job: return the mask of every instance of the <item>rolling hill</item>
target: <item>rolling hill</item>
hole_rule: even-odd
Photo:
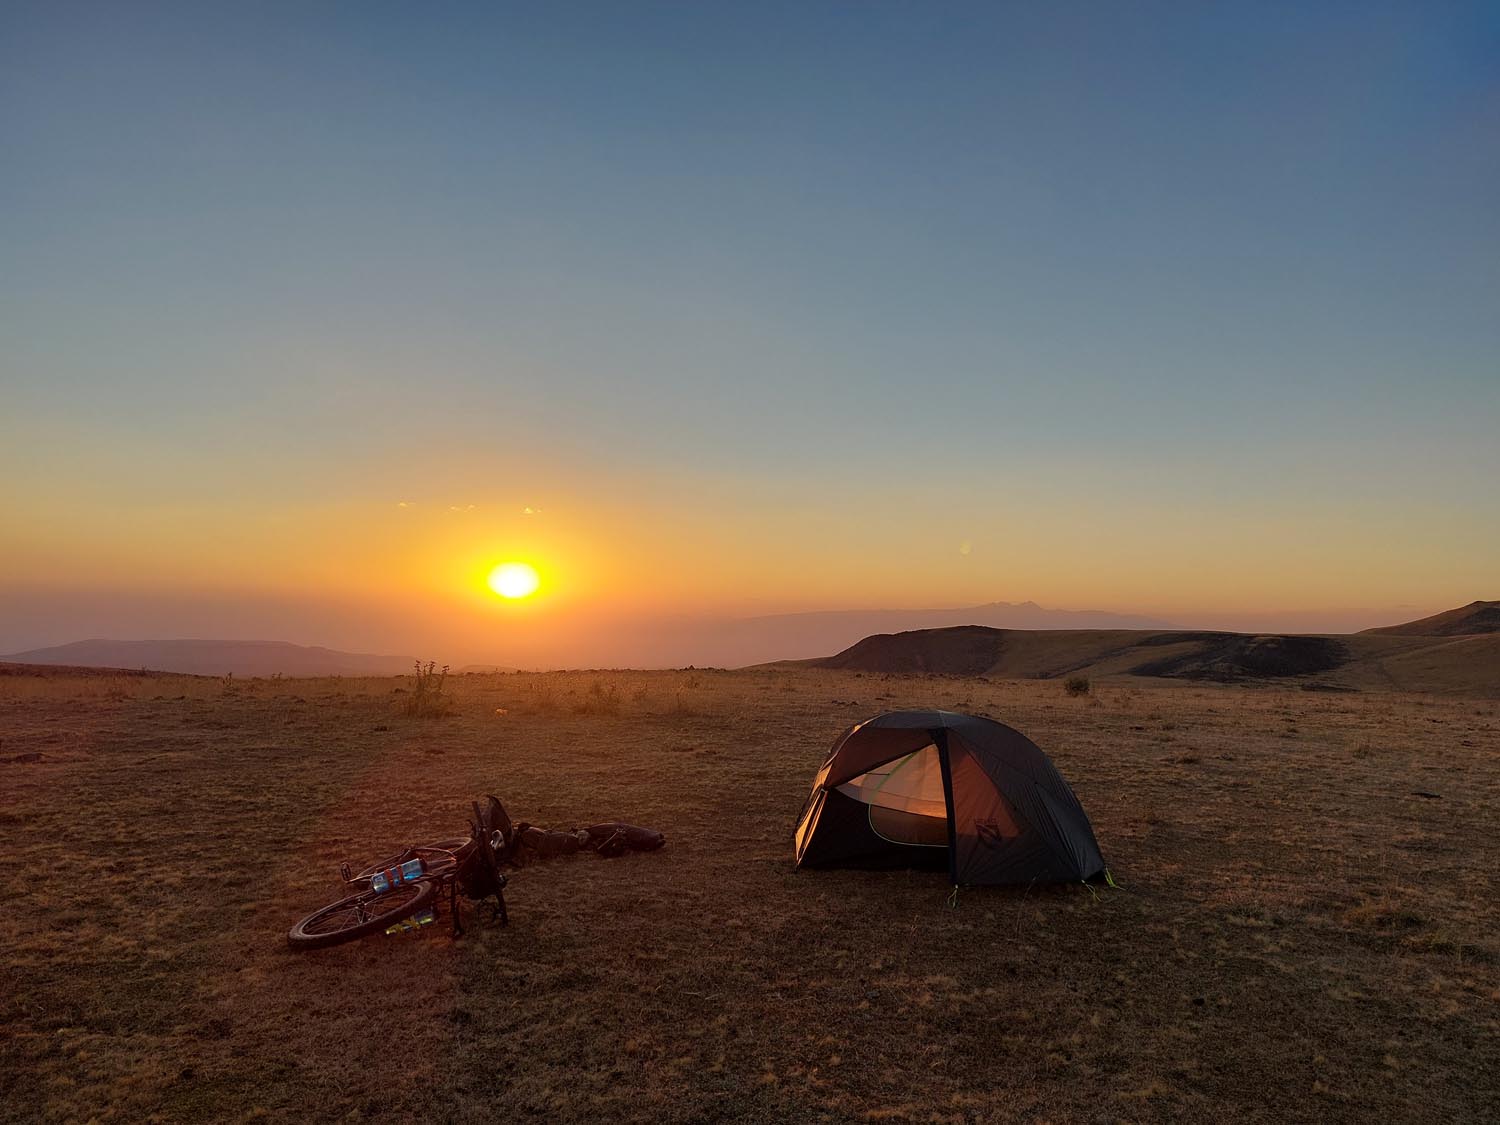
[[[789,659],[811,659],[843,648],[870,634],[974,624],[1006,629],[1159,629],[1171,627],[1168,622],[1148,617],[1091,610],[1060,610],[1027,603],[994,602],[961,608],[838,610],[766,615],[742,618],[664,619],[639,623],[615,637],[595,637],[598,663],[625,666],[680,666],[686,664],[736,667]]]
[[[1396,625],[1363,630],[1364,634],[1419,636],[1455,636],[1500,633],[1500,601],[1474,601],[1468,605],[1421,619]]]
[[[811,663],[821,667],[893,674],[925,673],[1009,678],[1102,677],[1120,676],[1217,682],[1277,682],[1332,689],[1376,689],[1445,692],[1500,696],[1500,632],[1491,627],[1491,615],[1500,603],[1477,602],[1462,609],[1386,629],[1346,635],[1255,635],[1229,632],[1166,630],[1019,630],[970,625],[869,636],[837,654]]]
[[[272,676],[393,675],[410,671],[414,660],[401,656],[349,653],[316,646],[311,647],[276,641],[213,640],[147,640],[131,641],[93,639],[1,656],[0,660],[22,664],[131,669],[210,675]]]

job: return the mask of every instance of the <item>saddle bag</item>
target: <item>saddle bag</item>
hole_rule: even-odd
[[[459,864],[456,876],[460,891],[469,899],[477,901],[492,895],[498,895],[503,888],[503,883],[498,884],[490,867],[485,862],[477,846],[468,849]]]

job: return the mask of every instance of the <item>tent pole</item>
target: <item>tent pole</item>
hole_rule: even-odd
[[[948,838],[951,882],[954,888],[956,906],[956,894],[959,883],[957,866],[956,823],[947,730],[940,728],[932,732],[938,752],[948,823]]]

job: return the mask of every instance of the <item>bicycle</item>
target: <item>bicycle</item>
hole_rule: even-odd
[[[411,846],[353,875],[347,862],[339,865],[346,896],[304,917],[288,931],[288,944],[299,951],[323,948],[382,932],[419,927],[436,921],[436,907],[446,894],[454,939],[463,934],[458,898],[460,892],[477,903],[494,896],[492,919],[508,925],[504,889],[508,881],[499,866],[512,862],[518,834],[498,799],[489,795],[486,810],[475,801],[469,838],[451,838],[424,845]]]

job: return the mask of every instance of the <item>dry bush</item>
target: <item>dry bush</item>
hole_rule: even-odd
[[[551,713],[557,708],[557,702],[552,678],[545,674],[537,676],[530,685],[531,693],[530,710],[540,713]]]
[[[405,716],[419,718],[434,718],[451,714],[451,699],[443,694],[450,666],[445,665],[438,669],[434,661],[430,661],[424,666],[419,660],[414,667],[415,682],[412,691],[404,697],[397,710]]]
[[[1066,694],[1071,697],[1077,697],[1089,695],[1091,691],[1091,683],[1087,677],[1079,676],[1068,677],[1064,682],[1064,689]]]
[[[687,695],[680,686],[672,694],[672,705],[667,710],[667,714],[680,718],[684,718],[690,715],[700,714],[699,709],[695,707]]]
[[[574,705],[574,713],[583,714],[613,715],[620,713],[620,692],[617,684],[614,680],[605,681],[597,678],[590,682],[587,696]]]

